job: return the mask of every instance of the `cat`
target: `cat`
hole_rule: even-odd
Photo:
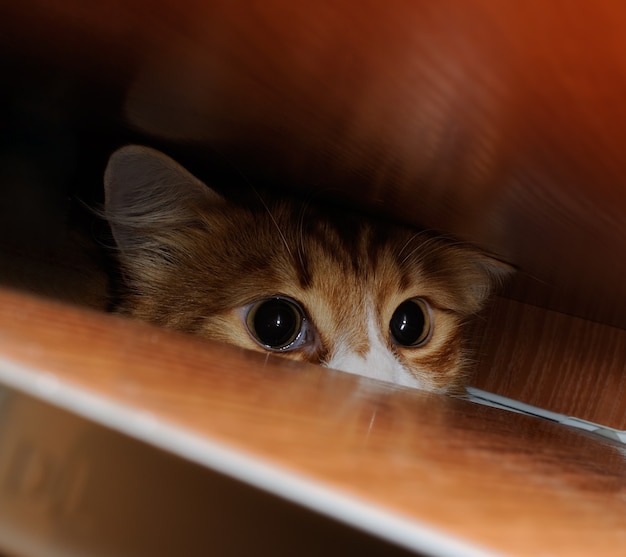
[[[105,215],[112,231],[125,290],[116,311],[172,329],[386,381],[436,392],[453,392],[464,385],[467,354],[464,324],[483,307],[494,288],[513,268],[475,248],[437,235],[332,207],[259,194],[246,201],[229,201],[161,152],[146,147],[130,145],[113,152],[105,172]]]

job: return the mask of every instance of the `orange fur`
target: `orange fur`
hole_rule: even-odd
[[[366,357],[372,337],[367,328],[368,320],[376,324],[382,341],[394,361],[407,370],[422,388],[441,391],[454,389],[463,383],[466,354],[463,323],[480,309],[495,283],[511,269],[476,249],[428,233],[350,213],[291,200],[266,198],[237,203],[227,201],[164,155],[147,147],[129,146],[113,154],[105,175],[106,213],[119,249],[119,260],[127,291],[118,311],[166,327],[232,343],[255,350],[264,350],[246,330],[241,310],[253,301],[281,294],[299,302],[313,331],[314,341],[299,349],[279,352],[286,357],[325,364],[348,345],[355,357]],[[430,305],[433,328],[430,340],[420,347],[401,347],[390,338],[389,325],[392,314],[403,301],[418,296]]]

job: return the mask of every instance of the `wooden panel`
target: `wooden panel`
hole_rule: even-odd
[[[552,423],[452,399],[244,351],[175,334],[121,318],[78,310],[4,291],[0,293],[0,369],[4,379],[44,398],[68,401],[83,412],[135,432],[150,431],[152,441],[186,452],[185,440],[193,439],[196,447],[213,444],[276,470],[287,485],[296,477],[303,487],[313,481],[318,494],[332,489],[336,500],[348,501],[417,529],[427,527],[452,538],[508,554],[621,555],[626,539],[626,465],[622,447]]]
[[[334,555],[366,555],[370,557],[407,557],[413,553],[341,523],[236,480],[50,405],[7,389],[0,383],[0,551],[3,556],[40,557],[171,557],[176,555],[230,557],[255,556],[288,557],[318,557],[330,553]]]
[[[481,320],[477,321],[473,332],[477,346],[475,375],[472,382],[474,386],[543,408],[621,429],[626,429],[626,331],[620,329],[509,300],[499,297]]]

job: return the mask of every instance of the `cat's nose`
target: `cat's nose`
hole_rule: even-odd
[[[393,353],[387,349],[378,350],[374,349],[370,349],[365,355],[361,355],[349,350],[339,349],[332,356],[324,365],[327,367],[371,378],[418,388],[423,388],[418,379],[402,366]]]

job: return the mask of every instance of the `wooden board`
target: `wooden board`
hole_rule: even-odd
[[[179,335],[113,316],[93,313],[5,291],[0,293],[0,381],[212,468],[416,550],[463,548],[469,553],[501,552],[513,555],[621,555],[626,541],[626,464],[623,447],[544,421],[310,366],[301,365]]]
[[[542,408],[620,429],[626,429],[626,331],[621,329],[498,297],[481,319],[477,320],[472,332],[477,349],[475,356],[476,364],[471,385]]]

